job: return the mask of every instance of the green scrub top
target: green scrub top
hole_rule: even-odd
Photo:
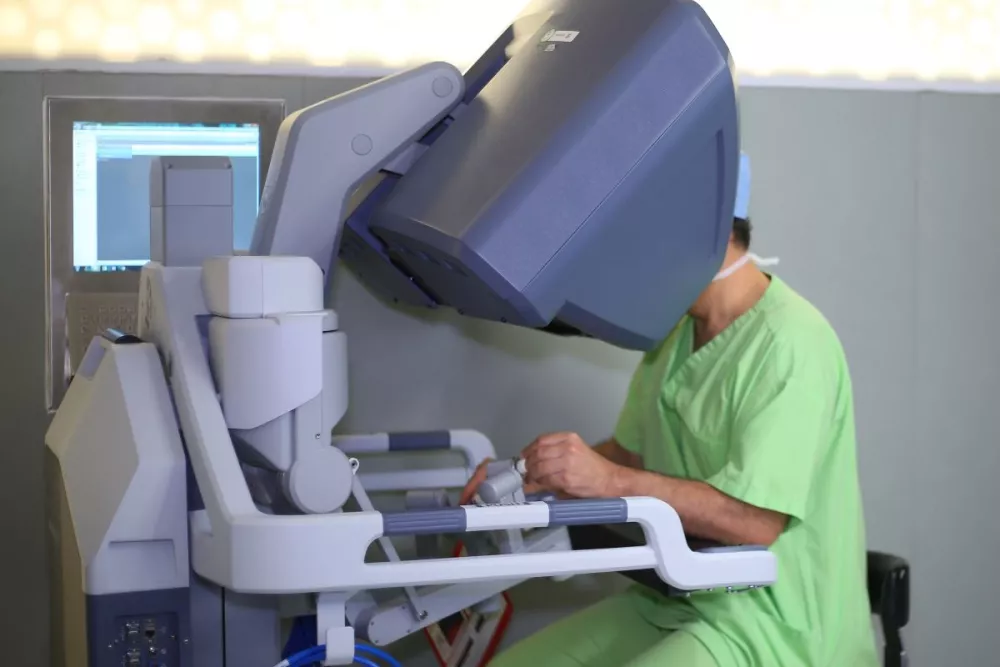
[[[621,446],[643,457],[646,469],[666,475],[700,480],[741,501],[790,516],[786,530],[771,547],[779,565],[776,585],[740,594],[706,593],[683,599],[666,599],[647,591],[642,594],[658,603],[642,605],[648,621],[666,629],[682,629],[693,634],[709,649],[718,665],[841,667],[878,666],[866,587],[866,560],[863,517],[857,469],[852,390],[844,352],[831,326],[811,304],[775,276],[757,304],[698,351],[694,351],[694,321],[686,317],[657,349],[645,355],[633,378],[614,437]]]

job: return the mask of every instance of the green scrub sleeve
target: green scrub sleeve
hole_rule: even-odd
[[[774,391],[766,391],[758,385],[757,392],[735,416],[729,460],[719,472],[705,481],[724,493],[749,504],[804,520],[809,510],[810,487],[827,445],[831,440],[832,416],[836,393],[829,388],[829,380],[803,372],[776,383]]]

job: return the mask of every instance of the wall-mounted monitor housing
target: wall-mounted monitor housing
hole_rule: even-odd
[[[59,97],[48,97],[44,109],[45,190],[44,194],[47,268],[47,404],[54,411],[91,337],[108,327],[134,331],[139,271],[150,258],[149,178],[152,160],[159,156],[199,155],[228,157],[233,165],[234,189],[233,215],[234,251],[248,250],[256,220],[258,204],[277,132],[285,113],[285,100]]]

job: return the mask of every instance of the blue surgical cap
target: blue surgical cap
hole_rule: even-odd
[[[734,214],[734,218],[749,219],[750,188],[751,184],[751,169],[749,156],[741,152],[740,157],[739,170]]]

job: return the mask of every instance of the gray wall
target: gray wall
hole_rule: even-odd
[[[986,624],[1000,612],[989,561],[1000,539],[989,518],[1000,496],[991,479],[999,429],[988,402],[997,392],[992,338],[1000,320],[989,299],[1000,270],[993,260],[1000,236],[994,213],[1000,203],[990,159],[1000,153],[1000,100],[993,97],[887,92],[743,89],[744,142],[755,159],[755,247],[762,253],[782,256],[781,274],[825,312],[845,342],[855,382],[861,467],[871,546],[907,555],[914,565],[914,621],[908,637],[914,665],[990,664],[995,652]],[[5,603],[0,609],[0,650],[10,664],[41,665],[46,650],[41,454],[46,418],[43,408],[44,313],[41,202],[41,99],[43,94],[152,94],[284,97],[292,109],[355,85],[357,81],[339,80],[50,73],[0,75],[0,308],[9,322],[0,332],[0,465],[7,474],[0,491],[0,585]],[[539,334],[441,315],[425,319],[385,308],[348,276],[341,275],[335,300],[351,342],[352,406],[344,429],[357,431],[451,426],[477,428],[492,436],[502,453],[513,453],[542,430],[571,428],[594,440],[611,430],[635,357],[595,343],[554,339]],[[515,639],[611,589],[615,578],[582,578],[563,586],[537,581],[516,591]],[[397,650],[399,657],[420,655],[406,664],[432,665],[418,638]]]

